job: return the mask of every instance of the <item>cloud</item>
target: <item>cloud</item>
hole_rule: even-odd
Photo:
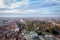
[[[31,15],[36,15],[34,16],[43,15],[54,15],[59,14],[60,16],[60,0],[32,0],[34,1],[30,0],[21,0],[23,1],[15,0],[7,0],[9,1],[5,0],[7,1],[5,5],[4,2],[6,1],[2,2],[4,1],[0,1],[1,2],[3,3],[0,3],[0,5],[3,5],[1,6],[0,7],[0,15],[4,15],[2,14],[8,15],[6,14],[11,15],[28,15],[26,16]]]
[[[29,9],[37,9],[49,7],[53,6],[57,6],[57,8],[59,4],[60,6],[60,1],[58,0],[33,0],[35,1],[29,0],[31,1],[27,0],[24,0],[20,1],[16,2],[18,1],[16,1],[10,4],[8,8],[13,9],[24,9],[22,10]]]
[[[12,4],[11,4],[10,8],[15,8],[20,7],[24,5],[28,5],[29,4],[26,0],[21,2],[16,2]]]
[[[52,0],[40,0],[36,1],[30,2],[29,8],[32,9],[36,9],[49,7],[53,6],[57,6],[57,8],[59,4],[60,6],[60,1],[54,0],[56,1]]]
[[[5,0],[0,0],[0,8],[5,8],[4,2],[3,1]]]
[[[1,1],[2,3],[0,3],[2,6],[3,7],[7,6],[6,7],[6,8],[15,9],[38,9],[36,8],[40,9],[38,8],[43,8],[47,7],[60,5],[60,0],[5,0]],[[5,2],[3,2],[3,1],[4,1]],[[4,5],[3,6],[3,4],[4,4]]]
[[[28,15],[26,14],[31,15],[52,15],[55,14],[53,15],[60,13],[60,12],[57,12],[60,10],[56,9],[58,10],[46,9],[34,10],[35,9],[24,10],[20,10],[16,9],[14,10],[8,10],[0,11],[0,14],[10,14],[8,15],[12,14],[23,15]]]

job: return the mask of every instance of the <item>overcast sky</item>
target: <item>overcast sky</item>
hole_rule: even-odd
[[[0,17],[60,17],[59,14],[60,16],[60,0],[0,0]]]

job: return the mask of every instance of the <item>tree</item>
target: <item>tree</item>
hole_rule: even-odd
[[[54,28],[52,30],[52,34],[57,35],[59,35],[58,29]]]

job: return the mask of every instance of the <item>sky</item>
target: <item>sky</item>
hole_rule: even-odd
[[[60,17],[60,0],[0,0],[0,17]]]

